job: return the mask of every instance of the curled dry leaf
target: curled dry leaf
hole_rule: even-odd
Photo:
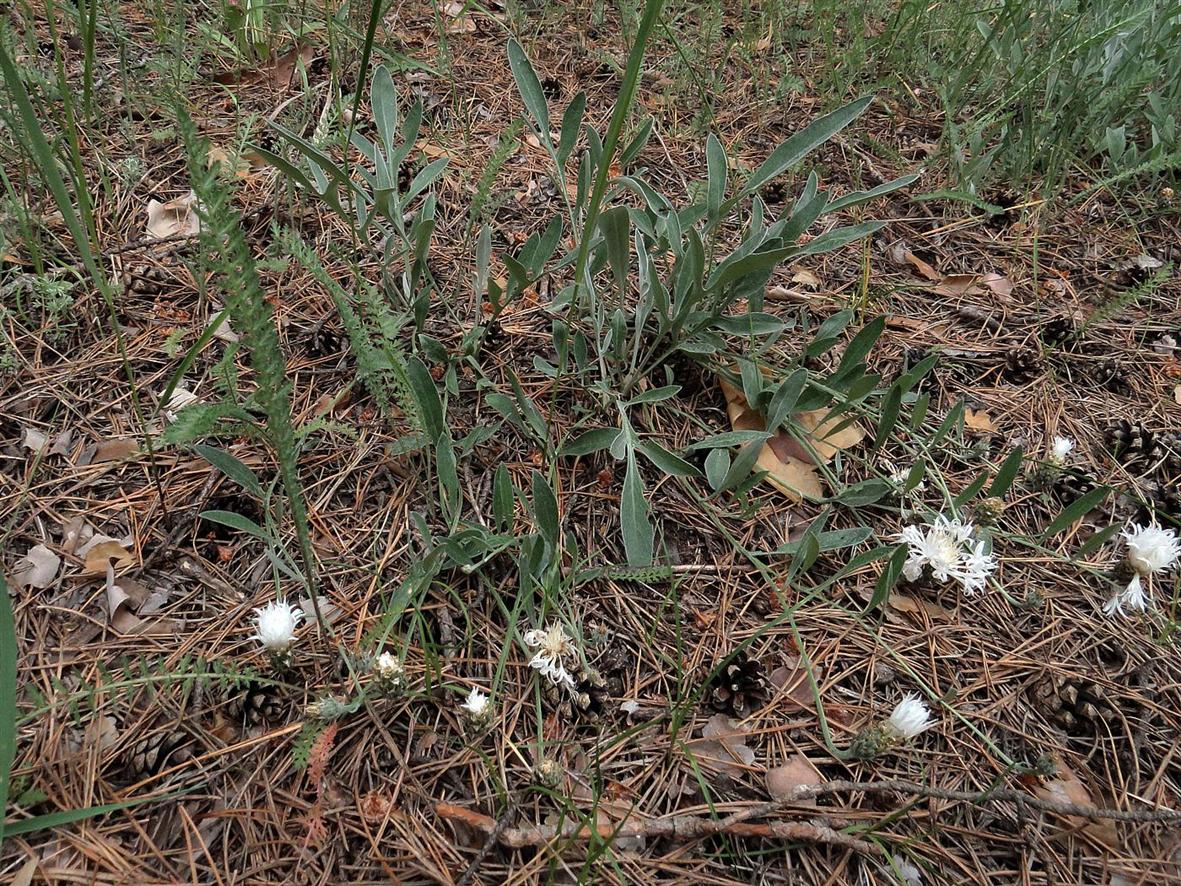
[[[21,445],[35,454],[43,454],[49,447],[50,441],[47,435],[37,429],[31,428],[23,428],[21,436]]]
[[[937,285],[933,287],[931,291],[937,294],[948,296],[960,296],[979,291],[975,285],[980,279],[979,275],[971,274],[952,274],[941,277]]]
[[[777,698],[782,712],[787,713],[798,711],[815,711],[815,701],[802,658],[792,656],[788,666],[777,667],[769,676],[770,683],[779,691]],[[814,675],[818,684],[822,681],[823,673],[822,668],[814,667]]]
[[[921,276],[928,280],[937,282],[941,280],[942,276],[935,268],[908,249],[904,243],[898,243],[893,246],[890,253],[891,260],[897,265],[909,265]]]
[[[114,461],[129,457],[137,453],[139,448],[137,440],[128,438],[115,438],[99,442],[96,447],[91,459],[91,463]]]
[[[146,232],[148,239],[163,239],[175,236],[193,236],[201,231],[200,220],[195,209],[197,200],[194,192],[190,190],[188,194],[165,203],[153,199],[148,202]]]
[[[758,455],[757,468],[766,471],[767,480],[793,500],[825,497],[825,490],[813,456],[803,444],[786,431],[780,430],[765,442]],[[807,433],[808,442],[821,462],[828,462],[837,451],[851,448],[863,439],[864,431],[855,423],[845,424],[847,416],[831,417],[831,411],[821,409],[797,413],[794,418]],[[727,409],[733,430],[765,430],[766,418],[750,406],[741,390],[722,379],[720,384],[727,402]]]
[[[49,587],[56,576],[61,563],[61,558],[55,553],[43,544],[37,544],[18,562],[14,574],[15,583],[20,587],[32,587],[38,589],[43,589]]]
[[[258,68],[239,70],[220,74],[214,78],[214,82],[224,85],[238,84],[249,85],[266,85],[286,89],[290,87],[298,66],[309,67],[315,56],[314,46],[304,44],[296,46],[275,58],[268,64]]]
[[[133,555],[122,542],[101,534],[95,534],[89,541],[78,549],[78,555],[84,559],[83,572],[93,574],[100,574],[106,571],[113,561],[119,568],[134,561]]]
[[[792,282],[810,289],[819,289],[821,286],[821,281],[813,272],[804,268],[800,268],[794,273],[791,279]]]
[[[955,620],[955,615],[937,604],[926,600],[921,600],[909,595],[898,593],[891,593],[887,600],[888,608],[896,612],[910,614],[924,613],[932,622],[950,622]]]
[[[982,410],[965,409],[964,416],[965,426],[970,429],[984,433],[995,433],[996,427],[988,413]]]
[[[163,416],[167,422],[172,423],[176,421],[179,413],[183,409],[201,401],[198,396],[184,387],[177,387],[163,407]]]
[[[981,278],[979,282],[995,294],[1002,297],[1010,295],[1014,288],[1014,284],[1005,276],[992,272],[984,274]]]
[[[437,5],[438,10],[449,20],[446,25],[447,33],[471,33],[476,31],[476,23],[467,12],[467,4],[453,0],[445,0]]]
[[[803,754],[796,753],[784,763],[767,771],[766,776],[767,789],[773,800],[790,800],[797,789],[806,786],[822,784],[827,780]],[[816,805],[815,799],[801,801],[801,805]]]
[[[1097,805],[1081,780],[1060,758],[1056,763],[1055,777],[1037,786],[1035,792],[1041,799],[1063,803],[1070,803],[1087,806]],[[1119,845],[1118,833],[1112,820],[1090,820],[1077,816],[1063,816],[1071,825],[1071,831],[1080,830],[1111,849],[1118,849]]]
[[[744,743],[746,732],[734,721],[723,714],[715,714],[702,728],[702,738],[686,742],[686,746],[701,767],[736,778],[740,777],[754,764],[755,752]]]

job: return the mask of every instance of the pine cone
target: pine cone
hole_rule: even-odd
[[[574,695],[574,706],[579,712],[594,717],[601,715],[610,697],[606,680],[598,670],[591,668],[587,668],[580,671],[576,677],[576,687]]]
[[[1096,384],[1115,394],[1128,396],[1132,390],[1123,366],[1116,358],[1110,357],[1101,361],[1092,368],[1092,377]]]
[[[163,290],[167,279],[164,271],[160,266],[139,265],[124,274],[123,283],[127,290],[134,293],[151,296],[160,294]]]
[[[1035,704],[1044,715],[1069,734],[1075,735],[1088,734],[1096,730],[1100,722],[1106,723],[1118,719],[1116,708],[1108,699],[1106,692],[1101,685],[1084,677],[1047,674],[1041,682],[1033,687],[1031,695]]]
[[[306,351],[308,356],[314,359],[340,354],[342,347],[342,340],[340,335],[323,324],[319,324],[308,335],[306,343]]]
[[[745,651],[733,654],[716,673],[707,686],[709,703],[713,709],[741,719],[765,704],[770,695],[767,677],[761,661],[749,657]]]
[[[191,749],[187,746],[190,737],[182,731],[157,731],[133,745],[127,759],[128,769],[133,778],[140,779],[157,774],[170,766],[189,760],[193,755]]]
[[[1006,363],[1002,375],[1008,381],[1018,384],[1026,384],[1037,378],[1042,373],[1042,356],[1040,350],[1034,347],[1022,345],[1009,350],[1006,356]]]
[[[781,181],[773,181],[763,188],[761,195],[765,203],[769,205],[776,205],[783,204],[787,198],[787,191],[786,184]]]
[[[1181,435],[1173,433],[1165,433],[1158,436],[1152,455],[1153,460],[1157,465],[1157,475],[1164,484],[1171,484],[1181,478]]]
[[[1054,317],[1041,328],[1041,341],[1048,346],[1061,348],[1069,345],[1074,341],[1077,333],[1076,325],[1070,316]]]
[[[280,696],[278,687],[270,683],[251,681],[245,688],[241,695],[231,707],[232,717],[245,728],[276,723],[282,719],[285,706]]]
[[[1055,497],[1067,506],[1096,487],[1095,478],[1087,472],[1072,468],[1061,468],[1053,480],[1052,490]]]
[[[1121,419],[1109,425],[1104,432],[1104,444],[1108,451],[1125,464],[1143,456],[1148,456],[1155,451],[1157,446],[1155,434],[1138,423],[1134,423]]]

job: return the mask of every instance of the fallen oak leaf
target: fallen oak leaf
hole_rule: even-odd
[[[1076,804],[1080,806],[1092,807],[1096,805],[1088,790],[1080,779],[1060,758],[1056,763],[1055,777],[1037,786],[1034,792],[1040,799],[1058,803]],[[1113,822],[1109,820],[1089,820],[1080,816],[1064,815],[1065,820],[1070,823],[1072,830],[1080,830],[1111,849],[1117,849],[1119,845],[1118,833]]]
[[[994,272],[984,273],[979,282],[995,294],[1002,297],[1010,295],[1014,289],[1014,285],[1010,279]]]
[[[893,262],[899,265],[909,264],[919,275],[931,281],[940,281],[942,276],[933,266],[917,256],[900,242],[893,247],[890,254]]]
[[[959,296],[977,292],[976,284],[980,279],[979,275],[973,274],[954,274],[943,276],[931,291],[937,294],[948,296]]]
[[[96,544],[87,546],[84,555],[84,562],[83,569],[84,573],[98,574],[107,571],[111,566],[112,561],[119,566],[130,564],[134,559],[130,551],[121,543],[113,539],[99,540]]]
[[[815,453],[785,430],[779,430],[765,442],[759,452],[756,467],[766,472],[766,480],[796,502],[804,498],[825,498],[825,489],[815,465],[829,461],[837,452],[857,444],[864,436],[864,430],[844,416],[833,416],[831,411],[822,409],[796,413],[795,420],[806,432],[807,441]],[[751,408],[742,390],[720,378],[720,385],[727,402],[727,410],[733,430],[765,431],[766,421],[762,414]]]
[[[61,564],[61,558],[55,553],[43,544],[37,544],[32,547],[25,556],[17,564],[14,574],[15,584],[19,587],[32,587],[38,589],[45,589],[51,585]]]
[[[964,418],[965,426],[970,429],[984,433],[994,433],[997,429],[990,416],[983,410],[964,409]]]
[[[201,229],[200,219],[195,209],[197,201],[195,192],[191,191],[189,193],[163,204],[155,199],[150,200],[147,207],[146,239],[153,240],[165,239],[176,236],[190,236],[198,234]]]

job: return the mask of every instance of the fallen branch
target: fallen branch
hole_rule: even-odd
[[[1003,803],[1007,802],[1043,812],[1100,820],[1143,822],[1181,823],[1181,812],[1165,809],[1125,810],[1043,799],[1023,792],[1001,789],[980,792],[952,790],[901,780],[893,780],[874,782],[858,782],[835,780],[818,785],[807,785],[797,788],[789,798],[756,805],[735,813],[721,822],[731,824],[764,817],[779,811],[786,807],[823,795],[843,792],[906,793],[918,796],[980,805],[987,802]]]
[[[535,847],[551,843],[556,839],[587,840],[594,836],[605,839],[666,837],[676,840],[692,840],[718,834],[740,837],[773,838],[802,842],[835,845],[868,855],[881,855],[883,850],[878,846],[818,824],[799,822],[777,822],[755,823],[748,820],[712,819],[688,815],[676,815],[668,817],[626,822],[619,825],[599,825],[594,828],[571,822],[559,828],[549,825],[529,825],[521,827],[500,829],[498,839],[501,845],[511,848]],[[461,822],[486,834],[495,834],[499,824],[497,820],[470,809],[446,803],[437,803],[434,810],[442,818]]]

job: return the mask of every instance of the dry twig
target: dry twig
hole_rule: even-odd
[[[880,847],[820,824],[801,822],[778,822],[754,823],[747,820],[711,819],[690,815],[675,815],[666,817],[623,823],[619,825],[599,825],[592,829],[572,822],[559,828],[547,825],[533,825],[499,830],[499,842],[510,849],[543,846],[557,839],[572,840],[589,840],[593,835],[605,839],[666,837],[676,840],[694,840],[720,833],[738,837],[772,838],[840,846],[863,854],[882,855]],[[463,823],[487,834],[493,834],[498,828],[497,820],[469,809],[447,803],[437,803],[434,810],[442,818]]]

